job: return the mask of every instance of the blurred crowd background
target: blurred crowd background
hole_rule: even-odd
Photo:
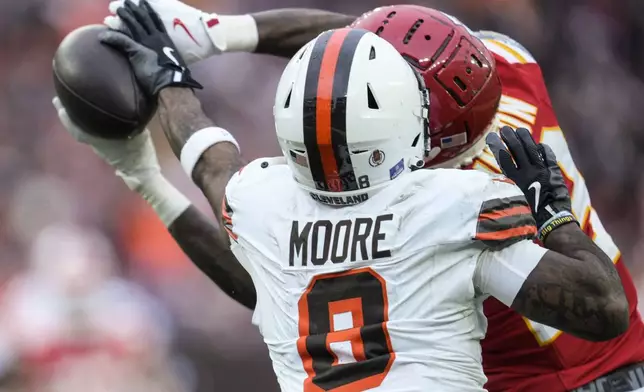
[[[186,259],[150,209],[124,186],[89,149],[73,141],[61,128],[52,106],[51,60],[58,43],[69,31],[81,25],[101,22],[107,11],[107,0],[4,0],[0,2],[0,217],[0,391],[130,392],[273,391],[277,390],[267,354],[256,329],[250,323],[251,313],[227,298]],[[474,29],[494,30],[508,34],[524,44],[540,62],[564,133],[589,187],[596,210],[621,249],[638,285],[644,291],[644,174],[644,131],[639,106],[644,103],[644,3],[638,0],[447,0],[416,2],[452,13]],[[207,87],[200,95],[211,118],[237,135],[246,158],[279,154],[271,118],[272,99],[285,60],[247,54],[232,54],[211,59],[195,67],[196,78]],[[356,15],[387,2],[380,0],[187,0],[190,5],[222,13],[242,13],[278,7],[319,7]],[[164,173],[206,211],[206,202],[186,177],[153,123]]]

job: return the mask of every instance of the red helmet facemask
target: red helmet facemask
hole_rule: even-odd
[[[492,124],[501,96],[501,86],[493,56],[480,40],[473,36],[470,30],[440,11],[425,7],[409,5],[397,5],[378,8],[363,15],[354,22],[352,26],[372,31],[390,43],[421,73],[430,92],[430,134],[432,147],[441,147],[441,152],[427,163],[428,166],[439,166],[453,160],[458,156],[467,152],[481,139]],[[456,159],[459,164],[464,163]]]

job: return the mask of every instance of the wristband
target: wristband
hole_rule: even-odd
[[[250,15],[227,15],[207,14],[202,17],[202,23],[211,41],[215,47],[220,53],[227,52],[254,52],[259,42],[259,35],[257,25],[255,19]]]
[[[166,227],[168,227],[186,210],[190,207],[191,202],[178,190],[161,175],[157,175],[140,186],[137,191],[148,203],[154,210]]]
[[[225,142],[233,143],[239,152],[240,148],[238,143],[236,140],[229,132],[222,128],[216,127],[210,127],[202,129],[191,135],[181,150],[180,157],[181,164],[184,170],[192,180],[192,173],[197,163],[204,152],[212,146],[218,143]]]
[[[565,224],[573,222],[577,223],[577,221],[572,213],[568,211],[562,211],[553,216],[540,227],[538,232],[537,237],[542,243],[545,243],[545,240],[548,235],[557,228]]]

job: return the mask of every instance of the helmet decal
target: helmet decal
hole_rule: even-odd
[[[373,150],[369,159],[369,163],[372,167],[376,167],[380,165],[384,162],[385,158],[385,154],[382,150],[378,149],[374,150],[374,152]]]
[[[497,111],[502,92],[502,87],[497,68],[495,54],[465,25],[453,16],[431,8],[413,5],[396,5],[375,9],[358,18],[351,26],[369,30],[391,43],[402,56],[420,73],[429,91],[431,104],[429,118],[430,140],[429,150],[434,152],[426,155],[426,162],[433,166],[456,161],[474,147],[480,148],[479,142],[489,130]]]
[[[348,147],[346,131],[346,98],[351,67],[356,49],[360,40],[368,31],[344,28],[323,33],[317,40],[312,50],[307,72],[304,94],[303,117],[304,142],[306,147],[309,165],[317,190],[338,192],[359,190]]]

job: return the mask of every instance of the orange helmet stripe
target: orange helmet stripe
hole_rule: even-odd
[[[354,54],[361,37],[368,32],[361,30],[344,28],[325,32],[319,37],[313,47],[307,70],[303,110],[303,124],[304,138],[309,166],[317,189],[335,192],[357,190],[358,186],[347,144],[346,131],[346,96]]]

